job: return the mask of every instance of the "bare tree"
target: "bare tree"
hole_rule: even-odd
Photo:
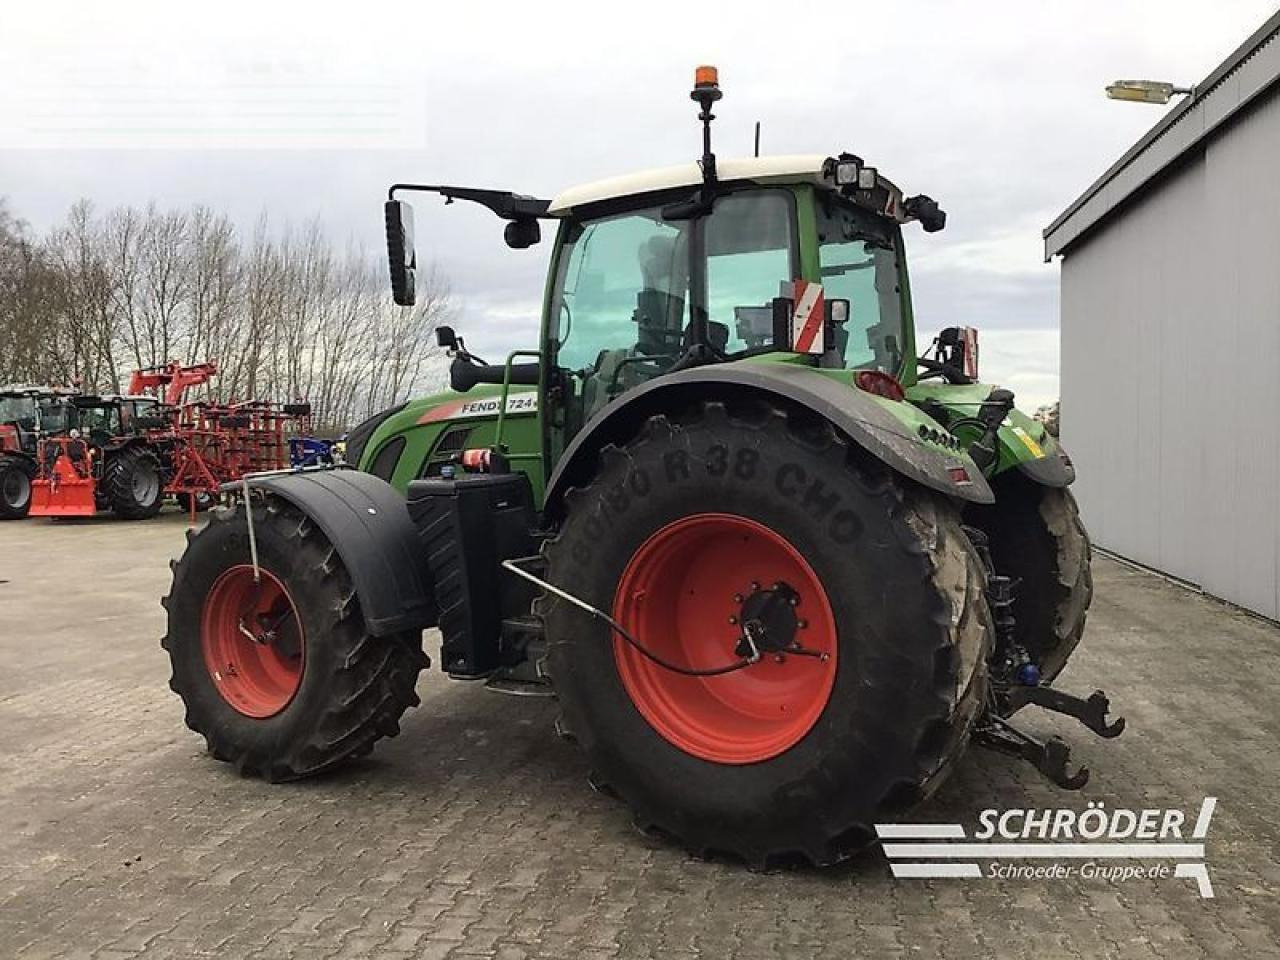
[[[42,251],[30,238],[28,227],[10,214],[4,201],[0,197],[0,383],[24,379],[48,379],[52,374],[52,354],[48,347],[54,329],[53,304],[55,275]]]
[[[85,199],[73,205],[63,226],[53,232],[46,245],[50,259],[58,274],[54,294],[56,332],[52,338],[53,366],[60,381],[78,382],[89,390],[117,390],[121,387],[116,353],[120,313],[115,278],[108,257],[109,248],[102,230],[93,218],[92,205]]]
[[[31,242],[24,227],[0,204],[0,334],[11,347],[0,354],[0,379],[80,380],[88,389],[119,389],[125,371],[175,360],[190,363],[215,360],[220,375],[204,389],[208,397],[224,400],[310,400],[318,428],[335,433],[381,408],[408,398],[433,379],[434,329],[450,315],[452,304],[447,282],[431,268],[421,273],[418,306],[400,309],[389,302],[381,264],[353,247],[337,248],[319,220],[275,226],[263,215],[245,244],[228,217],[203,207],[181,210],[120,208],[99,219],[86,200],[71,207],[65,222],[40,242]]]

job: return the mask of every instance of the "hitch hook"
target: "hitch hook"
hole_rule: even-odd
[[[1095,690],[1086,700],[1049,687],[1041,686],[1016,686],[1007,691],[1006,697],[1009,708],[1014,709],[1027,704],[1033,704],[1047,710],[1075,718],[1083,725],[1100,737],[1107,739],[1118,737],[1125,729],[1126,721],[1122,716],[1109,723],[1107,717],[1110,707],[1108,698],[1102,690]]]
[[[1074,791],[1082,789],[1089,781],[1090,773],[1087,767],[1080,767],[1072,773],[1069,769],[1070,747],[1060,738],[1054,735],[1044,742],[1018,729],[1002,718],[991,715],[989,725],[977,731],[974,741],[980,745],[1030,762],[1042,775],[1061,788]]]

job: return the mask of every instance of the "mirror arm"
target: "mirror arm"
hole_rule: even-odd
[[[394,200],[397,191],[409,191],[437,193],[445,197],[449,204],[455,200],[465,200],[477,203],[487,208],[500,218],[510,220],[521,220],[547,218],[550,201],[504,191],[475,188],[407,183],[395,183],[388,189],[388,199]]]

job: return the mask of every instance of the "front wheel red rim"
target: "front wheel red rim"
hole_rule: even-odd
[[[250,718],[265,719],[282,712],[294,698],[302,682],[305,656],[305,639],[299,612],[287,588],[279,578],[262,568],[257,580],[252,565],[238,565],[227,569],[216,579],[204,602],[201,620],[201,642],[204,662],[216,690],[231,707]]]
[[[795,593],[796,640],[809,654],[766,652],[759,662],[720,676],[695,678],[663,668],[620,637],[614,638],[614,654],[621,681],[639,712],[664,739],[690,755],[723,764],[747,764],[768,760],[790,749],[810,732],[830,700],[837,668],[836,622],[824,586],[800,552],[784,537],[756,521],[730,514],[704,513],[683,518],[659,529],[638,548],[623,573],[614,598],[613,616],[643,644],[668,662],[704,670],[735,661],[743,633],[741,620],[752,596],[782,584]]]

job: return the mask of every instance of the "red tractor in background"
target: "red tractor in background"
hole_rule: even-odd
[[[134,372],[127,395],[81,396],[66,400],[63,430],[41,443],[38,474],[33,484],[33,516],[86,516],[108,508],[124,519],[143,519],[156,515],[170,494],[192,514],[217,503],[221,486],[252,473],[289,467],[289,434],[309,429],[310,404],[277,404],[261,401],[221,404],[204,401],[182,402],[188,390],[206,383],[218,372],[213,362],[184,366],[175,362]]]
[[[57,399],[72,395],[76,391],[40,386],[14,385],[0,388],[0,520],[19,519],[26,517],[31,506],[32,484],[37,474],[38,439],[41,432],[41,412]]]
[[[157,514],[163,503],[169,448],[156,434],[165,431],[168,421],[157,398],[145,396],[111,395],[78,395],[63,399],[59,410],[49,419],[60,428],[43,431],[39,442],[38,473],[32,487],[31,516],[89,516],[108,508],[123,519],[143,519]]]

